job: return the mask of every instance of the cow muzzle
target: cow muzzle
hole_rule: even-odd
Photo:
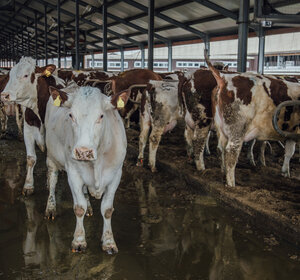
[[[6,102],[10,102],[10,94],[8,93],[2,92],[1,95],[1,101]]]
[[[73,156],[74,154],[74,159],[82,161],[92,161],[96,159],[95,153],[93,149],[90,149],[86,147],[77,147],[79,148],[75,148],[74,151]]]

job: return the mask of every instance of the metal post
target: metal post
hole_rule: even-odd
[[[77,0],[75,2],[76,7],[75,20],[75,50],[76,54],[75,59],[75,69],[78,70],[79,70],[80,66],[79,55],[79,1]]]
[[[13,64],[14,66],[15,58],[15,35],[13,32],[12,37],[12,54]]]
[[[58,31],[57,44],[58,64],[58,68],[61,68],[61,30],[60,13],[60,0],[57,0],[57,33]]]
[[[28,28],[29,26],[29,18],[27,18],[27,55],[30,56],[31,56],[30,47],[30,33]]]
[[[107,0],[103,0],[102,8],[103,24],[103,71],[107,71]]]
[[[155,0],[148,0],[148,68],[149,70],[153,70],[153,57],[154,39],[154,12]]]
[[[47,5],[44,5],[44,28],[45,44],[45,65],[49,64],[48,63],[48,45],[47,30]]]
[[[93,51],[91,55],[92,61],[92,69],[96,68],[95,67],[95,61],[94,57],[94,53]]]
[[[121,47],[121,72],[124,72],[124,49],[125,48]]]
[[[239,36],[238,43],[238,52],[237,71],[240,72],[246,72],[247,62],[247,50],[248,30],[249,10],[249,0],[240,0],[239,16],[238,23],[239,24],[238,31],[238,38]]]
[[[35,53],[36,65],[38,65],[38,51],[37,40],[38,36],[37,31],[37,14],[36,10],[34,14],[34,18],[35,34]]]
[[[22,44],[21,42],[22,46],[21,50],[22,52],[22,57],[24,54],[24,40],[23,29],[23,25],[22,23],[21,32],[22,32],[21,35],[21,40]]]
[[[171,72],[172,70],[172,43],[170,40],[168,43],[168,71]]]
[[[144,69],[145,67],[145,52],[144,45],[142,45],[140,46],[141,50],[141,68]]]
[[[258,59],[258,70],[257,68],[258,73],[263,74],[264,72],[264,59],[265,45],[265,41],[264,30],[260,23],[259,30],[259,42]]]
[[[67,57],[66,48],[66,42],[65,29],[63,29],[63,45],[64,59],[64,68],[67,68],[67,60],[66,55]]]

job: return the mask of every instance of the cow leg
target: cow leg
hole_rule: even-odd
[[[1,134],[5,134],[7,130],[7,122],[8,118],[6,114],[5,107],[4,103],[0,101],[0,114],[1,130],[2,128]]]
[[[134,104],[132,108],[127,114],[125,118],[125,127],[126,129],[130,128],[130,119],[133,113],[137,110],[139,106],[136,104]]]
[[[24,140],[26,149],[27,159],[27,163],[26,167],[27,171],[25,182],[22,193],[25,195],[29,195],[33,193],[34,189],[34,183],[33,172],[36,162],[35,141],[34,136],[30,128],[30,126],[25,123],[24,126]]]
[[[204,157],[204,150],[209,131],[210,126],[205,127],[203,128],[199,128],[197,125],[194,131],[193,143],[193,147],[195,158],[195,162],[197,170],[201,171],[205,170]]]
[[[224,134],[221,132],[219,133],[218,134],[218,145],[217,147],[220,154],[221,160],[221,171],[224,175],[225,171],[225,149],[228,141]]]
[[[285,144],[285,151],[284,162],[282,168],[282,175],[285,177],[290,177],[290,165],[289,167],[290,160],[292,157],[295,151],[295,148],[296,142],[292,140],[287,140]]]
[[[193,153],[193,135],[194,133],[192,129],[187,125],[185,127],[184,136],[186,141],[186,145],[187,153],[189,160],[192,159]]]
[[[18,131],[18,136],[19,140],[23,141],[23,134],[22,130],[23,116],[22,111],[20,107],[20,105],[16,104],[15,105],[16,122],[17,123]]]
[[[259,160],[262,166],[266,166],[265,157],[265,153],[267,142],[268,141],[262,141],[260,148],[260,153]]]
[[[256,139],[254,139],[250,141],[248,148],[247,157],[250,162],[250,163],[252,166],[256,166],[255,159],[254,161],[254,156],[253,149],[256,142]]]
[[[74,206],[73,207],[76,218],[76,226],[72,243],[72,251],[75,252],[82,251],[86,249],[87,245],[85,238],[85,231],[83,222],[84,218],[87,208],[87,201],[84,195],[83,190],[83,182],[81,178],[76,171],[70,168],[67,172],[68,176],[68,180],[70,187],[72,193]]]
[[[161,127],[153,126],[152,129],[149,139],[149,166],[152,172],[156,172],[157,171],[156,166],[156,155],[157,151],[161,138],[162,135],[164,131],[164,127]]]
[[[84,185],[83,188],[83,192],[85,197],[87,201],[87,207],[86,216],[91,216],[93,215],[93,211],[89,198],[88,190],[86,185]]]
[[[208,155],[212,154],[210,152],[209,144],[209,140],[211,135],[211,131],[209,131],[206,139],[205,148],[206,154]]]
[[[148,112],[145,111],[143,114],[140,114],[140,126],[139,145],[139,153],[137,163],[136,165],[139,166],[143,166],[144,154],[144,149],[145,149],[148,138],[150,126],[150,117],[148,113]]]
[[[47,158],[47,166],[48,170],[47,179],[47,185],[49,189],[49,194],[46,208],[45,212],[45,216],[46,218],[54,220],[56,213],[56,207],[55,190],[57,182],[58,176],[58,169],[53,161],[48,157]]]
[[[235,169],[242,146],[243,143],[242,138],[233,139],[229,139],[225,149],[224,160],[225,160],[226,180],[226,185],[229,187],[234,187],[235,185]]]
[[[103,232],[101,240],[102,240],[102,249],[109,254],[117,253],[118,249],[114,240],[111,224],[111,218],[114,210],[113,206],[113,202],[115,194],[116,191],[119,185],[122,173],[122,170],[120,170],[115,177],[113,181],[107,188],[103,196],[101,204],[101,213],[103,217],[104,222],[103,225]]]

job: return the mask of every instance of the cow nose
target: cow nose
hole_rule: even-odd
[[[78,160],[87,160],[85,161],[93,160],[95,159],[94,154],[94,153],[93,149],[90,149],[86,147],[77,147],[79,148],[75,148],[75,158]]]

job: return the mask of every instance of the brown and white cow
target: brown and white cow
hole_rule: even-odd
[[[235,168],[241,149],[243,142],[249,141],[253,139],[264,140],[277,140],[281,141],[286,139],[277,133],[272,124],[272,117],[276,107],[281,103],[288,100],[298,100],[300,97],[300,84],[277,79],[273,77],[249,73],[237,73],[233,74],[221,73],[213,67],[207,58],[206,59],[208,64],[217,82],[217,86],[213,93],[213,112],[215,125],[217,129],[219,141],[219,147],[222,152],[222,168],[225,172],[227,186],[235,186]],[[295,107],[287,107],[287,109],[281,111],[278,122],[279,127],[283,130],[296,132],[299,128],[299,110]],[[289,176],[289,161],[295,150],[295,143],[292,139],[286,141],[285,161],[281,172]]]
[[[124,109],[120,110],[120,115],[124,118],[125,122],[125,128],[128,128],[130,125],[130,118],[135,111],[139,108],[139,104],[141,100],[141,94],[147,84],[151,80],[162,80],[161,76],[148,69],[133,69],[124,72],[115,77],[111,77],[105,93],[108,95],[116,94],[117,93],[128,90],[131,90],[130,98],[127,104]]]
[[[182,107],[179,106],[178,91],[178,80],[173,80],[150,80],[146,89],[143,93],[141,100],[140,117],[139,153],[138,158],[137,165],[142,167],[144,159],[144,151],[147,141],[150,128],[151,128],[151,133],[149,139],[149,166],[152,172],[156,172],[156,154],[162,135],[167,132],[172,130],[176,125],[178,119],[182,118]]]

